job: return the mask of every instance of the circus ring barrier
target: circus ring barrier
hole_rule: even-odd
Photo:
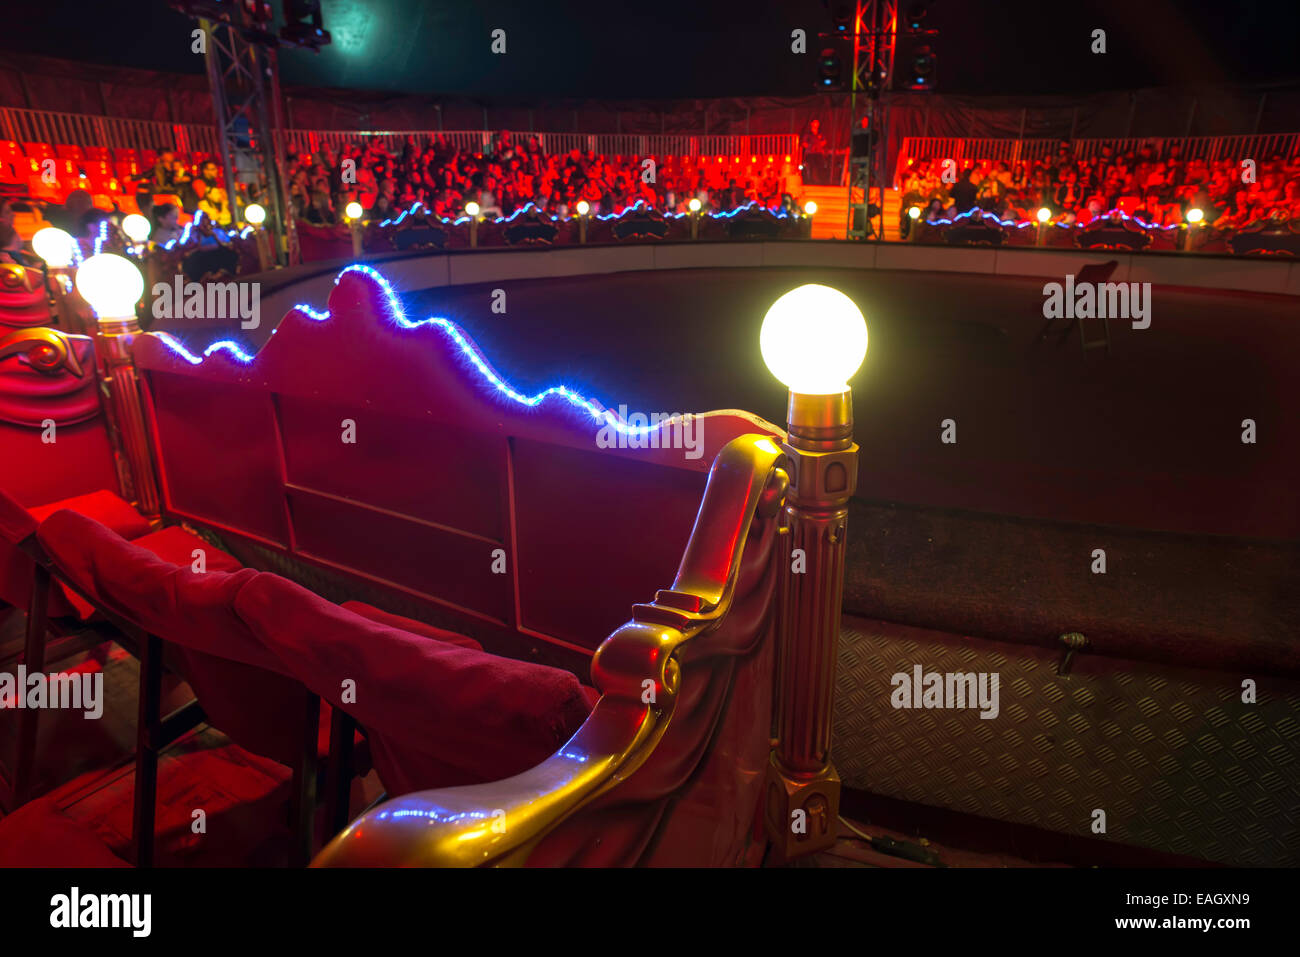
[[[810,243],[701,244],[438,254],[413,257],[393,256],[373,261],[400,288],[436,287],[530,278],[690,268],[804,266],[979,273],[995,275],[1059,277],[1086,262],[1119,261],[1114,278],[1211,289],[1234,289],[1300,295],[1296,263],[1260,262],[1204,256],[1065,251]],[[837,705],[836,726],[840,741],[858,747],[850,756],[855,780],[904,799],[938,804],[992,817],[1018,819],[1056,830],[1078,830],[1064,819],[1058,791],[1047,790],[1041,798],[1028,797],[1024,810],[1003,807],[995,780],[973,789],[961,783],[962,775],[989,776],[979,770],[1022,755],[1003,754],[1010,745],[1000,739],[990,745],[985,726],[977,721],[966,730],[978,734],[983,743],[967,761],[940,761],[955,743],[942,729],[918,727],[910,734],[882,719],[851,687],[870,675],[897,669],[894,655],[922,662],[929,671],[969,669],[971,655],[990,658],[995,669],[1017,672],[1034,685],[1054,685],[1052,664],[1060,657],[1058,652],[902,629],[841,647],[839,700],[851,702],[851,715]],[[1111,649],[1097,647],[1097,663],[1086,676],[1075,663],[1077,691],[1042,711],[1052,726],[1080,720],[1069,713],[1071,699],[1114,693],[1141,710],[1141,695],[1157,701],[1174,686],[1198,715],[1204,707],[1223,707],[1221,678],[1205,670],[1175,673],[1152,661],[1168,657],[1168,648],[1142,648],[1139,641]],[[1178,815],[1212,815],[1214,800],[1160,808],[1168,814],[1139,820],[1128,832],[1117,830],[1116,840],[1219,860],[1258,863],[1295,861],[1293,852],[1284,847],[1250,843],[1249,834],[1262,823],[1253,812],[1225,829],[1221,820],[1210,842],[1189,836],[1187,825],[1170,825]],[[267,316],[290,310],[294,303],[331,303],[353,284],[345,279],[335,286],[336,269],[296,272],[290,285],[269,291],[263,306]],[[1098,776],[1101,798],[1096,797],[1093,781],[1079,800],[1096,807],[1131,790],[1133,781],[1150,786],[1150,771],[1164,760],[1160,754],[1137,753],[1140,763],[1131,767],[1123,756]],[[564,613],[545,615],[545,603],[533,595],[533,607],[511,626],[516,633],[530,634],[518,625],[560,640],[536,643],[551,650],[566,642],[574,650],[591,651],[591,630],[564,631]],[[1218,663],[1259,670],[1264,676],[1295,678],[1294,655],[1272,643],[1257,644]],[[1218,759],[1196,766],[1215,784],[1239,774],[1231,761],[1231,735],[1253,720],[1230,712],[1228,722],[1214,725]],[[678,515],[675,534],[640,531],[641,547],[674,540],[673,552],[680,548],[701,493],[697,484],[685,503],[659,513]],[[398,356],[390,377],[374,386],[392,393],[395,383],[427,381],[433,369],[410,366],[410,356]],[[628,606],[644,598],[644,575],[633,589],[591,588],[587,597],[592,604],[617,593],[622,619]],[[257,378],[261,372],[219,351],[202,366],[209,371],[227,364],[229,373]],[[1295,714],[1300,697],[1289,684],[1280,684],[1270,707],[1275,715]],[[356,363],[339,354],[327,363],[338,382],[357,371]],[[914,752],[918,760],[897,761],[897,773],[881,776],[880,748],[896,757]],[[554,499],[572,515],[580,514],[593,500],[591,495]],[[439,459],[413,469],[410,482],[425,482],[445,464]],[[704,476],[698,466],[661,472],[642,487],[660,489],[665,476],[694,471],[698,483]],[[654,571],[666,582],[677,556],[664,553]],[[1188,655],[1186,664],[1199,669],[1217,667],[1204,654]],[[540,477],[536,472],[516,478],[515,491],[527,488]],[[569,484],[567,477],[545,485],[548,494],[558,494]],[[177,366],[174,352],[160,371],[185,371],[188,360]],[[319,398],[331,390],[303,383],[298,388]],[[435,806],[451,809],[456,798],[424,806],[437,819]],[[290,484],[284,487],[302,503],[311,497]],[[553,633],[535,627],[538,615],[546,618]],[[605,602],[605,634],[615,601]],[[571,606],[570,613],[586,618],[587,606]],[[752,419],[740,432],[775,432],[755,428]],[[1097,729],[1074,732],[1075,743]],[[1176,720],[1166,733],[1185,733]],[[605,540],[620,540],[617,527]],[[516,449],[527,451],[528,442],[515,442]],[[517,861],[517,847],[504,857]],[[728,853],[712,859],[737,860]],[[567,472],[568,476],[583,474],[581,468]],[[555,447],[562,457],[564,442]]]
[[[603,695],[581,732],[550,760],[509,785],[482,785],[493,804],[483,813],[445,811],[447,797],[409,796],[383,806],[325,855],[332,862],[478,863],[530,861],[555,864],[754,863],[765,845],[754,833],[770,745],[776,516],[786,489],[777,427],[742,412],[698,415],[703,455],[686,448],[597,448],[599,427],[618,421],[594,402],[564,388],[524,398],[451,326],[399,320],[391,289],[373,273],[355,269],[341,273],[325,312],[296,308],[255,357],[228,345],[197,357],[166,334],[141,335],[132,350],[143,383],[165,514],[213,531],[235,550],[257,548],[262,558],[363,583],[426,618],[440,616],[490,642],[525,641],[586,658],[610,617],[635,605],[634,618],[601,645],[589,667]],[[649,604],[636,605],[654,580],[674,582]],[[356,443],[340,442],[340,429],[355,428]],[[420,842],[405,832],[418,815]],[[502,839],[490,824],[507,821]]]

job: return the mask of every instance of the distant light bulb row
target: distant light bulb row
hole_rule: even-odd
[[[1201,223],[1204,218],[1204,212],[1198,208],[1188,210],[1185,217],[1188,222],[1194,225]],[[1052,217],[1052,211],[1046,207],[1040,207],[1036,212],[1036,218],[1039,223],[1046,224]],[[910,219],[917,220],[921,215],[921,207],[913,205],[909,208],[907,214]],[[815,204],[809,204],[814,206],[813,213],[815,210]]]

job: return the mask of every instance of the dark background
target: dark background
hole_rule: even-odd
[[[281,57],[284,84],[473,97],[496,101],[531,102],[545,97],[652,98],[731,96],[797,96],[814,92],[820,33],[831,29],[830,8],[819,0],[386,0],[323,0],[324,24],[334,41],[319,54],[290,49]],[[1159,86],[1220,87],[1227,84],[1300,84],[1300,4],[1293,0],[1238,2],[1234,0],[933,0],[928,21],[942,33],[933,42],[939,60],[939,92],[1028,94],[1089,92]],[[21,27],[0,33],[0,48],[61,58],[196,74],[203,73],[202,58],[190,52],[191,22],[159,0],[44,0],[22,6]],[[790,53],[790,31],[798,26],[809,32],[807,55]],[[491,54],[489,34],[495,27],[507,30],[507,55]],[[1107,31],[1107,54],[1091,54],[1091,32],[1098,27]]]

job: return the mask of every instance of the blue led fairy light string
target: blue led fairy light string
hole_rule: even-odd
[[[717,219],[727,219],[755,208],[768,213],[778,219],[786,219],[794,217],[780,207],[763,207],[758,200],[752,200],[727,212],[700,211],[700,216]],[[580,218],[580,214],[572,213],[565,219],[541,209],[532,200],[507,217],[484,217],[481,222],[499,225],[508,224],[531,209],[555,222],[570,222]],[[619,211],[606,214],[591,214],[591,218],[604,222],[622,219],[642,207],[649,212],[650,208],[643,198]],[[409,215],[424,204],[418,201],[395,218],[384,219],[378,224],[379,228],[398,225]],[[462,215],[456,219],[441,216],[431,217],[444,225],[461,225],[469,222],[473,217]],[[680,219],[692,213],[665,212],[662,216],[666,219]],[[429,207],[425,207],[427,217]]]
[[[401,329],[417,329],[430,326],[437,328],[454,342],[461,354],[498,393],[525,407],[534,408],[552,396],[558,396],[595,419],[603,422],[622,435],[647,435],[677,421],[677,416],[645,426],[631,426],[597,401],[563,385],[549,387],[532,395],[526,395],[515,388],[495,371],[476,346],[454,322],[439,316],[417,321],[408,319],[400,300],[388,280],[372,267],[354,263],[341,271],[335,281],[350,272],[360,273],[378,285],[386,301],[389,319]],[[230,339],[214,342],[205,349],[202,356],[197,355],[167,332],[152,333],[174,353],[192,365],[198,365],[217,352],[223,352],[242,365],[250,364],[255,358]],[[293,308],[313,321],[323,322],[332,317],[329,311],[318,311],[300,303]]]
[[[198,365],[202,363],[204,358],[210,356],[219,351],[225,351],[242,364],[250,364],[256,357],[243,351],[238,344],[231,340],[223,340],[212,343],[204,351],[202,356],[195,355],[182,343],[169,333],[163,332],[151,333],[167,345],[176,354],[180,356],[192,365]]]

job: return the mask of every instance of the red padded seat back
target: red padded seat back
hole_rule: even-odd
[[[259,573],[250,569],[228,572],[210,569],[202,574],[170,562],[127,541],[90,518],[62,509],[41,523],[36,535],[62,574],[106,608],[177,647],[178,669],[191,687],[212,724],[245,749],[291,766],[301,750],[306,712],[302,685],[284,674],[283,666],[261,646],[232,609],[239,590]]]
[[[0,356],[0,486],[25,506],[35,506],[99,490],[119,491],[117,474],[99,401],[92,339],[84,336],[64,336],[77,360],[80,375],[66,363],[53,370],[42,370],[33,363],[33,352],[22,351]]]
[[[351,714],[367,732],[374,764],[390,796],[423,789],[482,782],[512,776],[543,761],[574,734],[590,712],[588,701],[576,677],[562,670],[500,657],[420,636],[360,617],[279,576],[263,572],[240,590],[234,606],[250,630],[306,684],[330,704]],[[355,700],[344,699],[348,688],[354,690]]]

